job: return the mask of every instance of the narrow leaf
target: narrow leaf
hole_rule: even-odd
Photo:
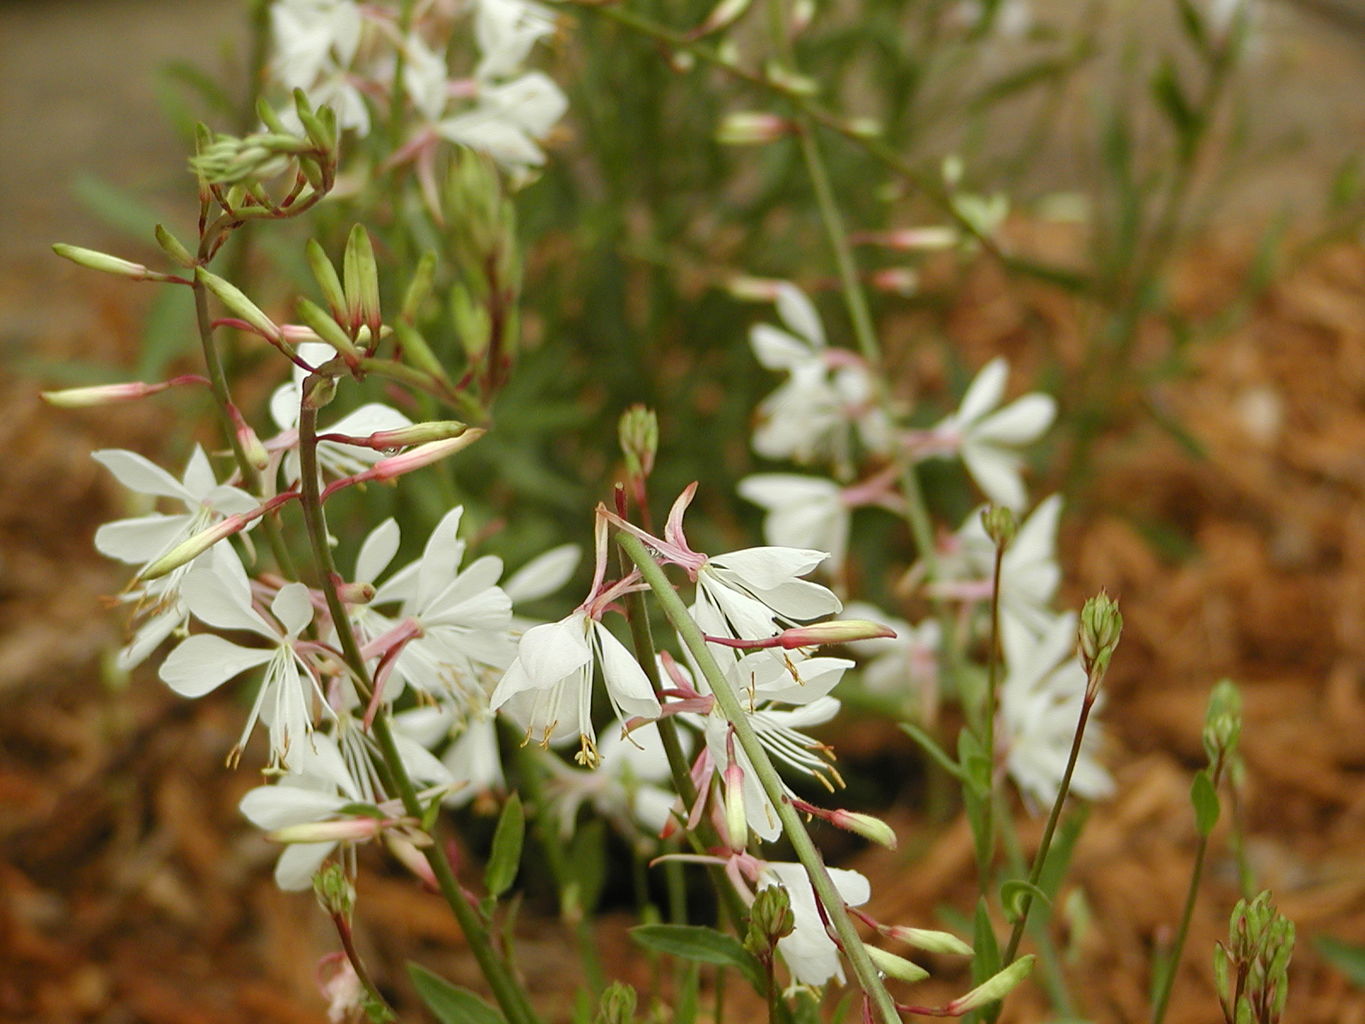
[[[737,939],[702,926],[686,925],[657,924],[637,926],[629,931],[633,939],[646,948],[676,956],[683,959],[723,966],[735,967],[760,993],[764,984],[763,970],[758,960],[744,949]]]
[[[504,807],[494,834],[490,855],[485,871],[485,885],[490,895],[496,898],[505,893],[515,880],[519,868],[525,832],[525,815],[519,795],[514,793]]]
[[[441,1024],[504,1024],[504,1019],[497,1011],[474,993],[454,985],[414,962],[408,962],[409,977],[423,1002]]]

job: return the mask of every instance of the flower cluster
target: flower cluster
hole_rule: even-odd
[[[372,131],[376,118],[408,125],[397,159],[417,160],[419,173],[429,173],[436,142],[462,144],[487,153],[508,169],[519,173],[542,164],[545,158],[539,144],[564,114],[567,103],[561,90],[545,73],[523,68],[533,46],[554,33],[554,14],[531,0],[473,0],[468,5],[418,4],[419,16],[405,27],[395,4],[362,4],[353,0],[280,0],[271,7],[274,50],[269,68],[273,81],[286,90],[302,89],[314,104],[329,104],[337,113],[339,126],[364,137]],[[471,19],[479,58],[464,77],[450,73],[449,41],[457,18]],[[393,109],[400,97],[405,107]]]

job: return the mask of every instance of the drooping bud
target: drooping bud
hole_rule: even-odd
[[[56,243],[52,247],[56,254],[82,267],[138,281],[189,283],[182,279],[169,274],[153,271],[141,264],[94,250],[63,243]]]
[[[331,433],[319,435],[319,439],[369,448],[386,452],[461,436],[469,429],[467,424],[457,420],[418,422],[404,427],[379,431],[363,436],[337,434]]]
[[[835,809],[829,813],[828,821],[837,827],[852,832],[888,849],[897,849],[898,841],[895,831],[885,821],[868,814],[840,809]]]
[[[865,950],[875,966],[886,976],[909,983],[916,983],[930,976],[928,971],[907,959],[873,946],[866,946]]]
[[[701,24],[688,32],[686,38],[693,41],[728,27],[740,18],[750,6],[752,0],[720,0]]]
[[[138,575],[138,581],[154,580],[193,560],[216,543],[241,531],[257,519],[299,496],[296,491],[289,491],[273,497],[251,511],[230,516],[181,542],[160,558],[147,565]]]
[[[725,791],[724,798],[725,825],[728,840],[732,849],[742,850],[747,846],[749,830],[743,788],[743,771],[735,757],[733,732],[728,739],[730,761],[723,775]]]
[[[1031,954],[1017,960],[963,996],[949,1003],[945,1008],[948,1016],[958,1017],[981,1007],[1000,1000],[1027,977],[1031,973],[1036,957]]]
[[[994,546],[1001,551],[1007,548],[1017,534],[1017,520],[1015,514],[1009,507],[990,505],[981,512],[981,520],[986,533]]]
[[[1079,647],[1082,663],[1088,678],[1086,700],[1093,700],[1121,636],[1123,621],[1117,602],[1102,592],[1087,600],[1081,611],[1079,627]]]

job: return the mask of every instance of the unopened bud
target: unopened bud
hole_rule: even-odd
[[[599,1003],[598,1013],[593,1024],[633,1024],[638,1000],[637,993],[633,987],[623,982],[618,981],[613,983],[604,990]]]
[[[912,928],[903,926],[880,926],[878,930],[883,936],[900,941],[917,948],[936,953],[969,956],[974,953],[971,946],[951,933],[941,931]]]
[[[797,72],[776,60],[769,60],[766,65],[765,70],[767,79],[783,91],[791,95],[807,97],[816,95],[819,91],[819,84],[815,79]]]
[[[330,345],[351,365],[357,364],[362,355],[344,328],[326,311],[305,297],[300,297],[296,303],[296,309],[300,317],[309,328],[317,335],[318,339]]]
[[[741,17],[751,4],[751,0],[721,0],[700,25],[687,33],[687,38],[695,40],[728,27]]]
[[[196,271],[196,279],[218,298],[228,310],[251,326],[264,337],[283,340],[283,336],[279,327],[237,287],[226,280],[200,267]]]
[[[894,267],[880,270],[873,273],[871,279],[873,286],[883,292],[904,296],[912,296],[919,291],[920,279],[918,273],[911,268],[903,267]]]
[[[336,586],[336,592],[340,600],[347,605],[361,605],[368,604],[373,598],[377,588],[373,583],[359,581],[341,583]]]
[[[357,476],[352,482],[370,481],[388,481],[452,455],[477,441],[486,431],[480,428],[466,429],[458,436],[417,446],[401,454],[380,460]]]
[[[1123,621],[1117,602],[1103,592],[1087,600],[1081,611],[1079,629],[1079,647],[1083,666],[1088,675],[1087,699],[1092,699],[1105,674],[1121,636]]]
[[[409,323],[416,319],[421,307],[431,293],[437,260],[435,252],[426,251],[421,256],[404,296],[401,307],[400,318]]]
[[[354,909],[356,894],[354,885],[340,866],[335,864],[329,864],[318,871],[313,878],[313,891],[319,903],[327,914],[349,919]]]
[[[52,247],[56,254],[82,267],[138,281],[174,282],[185,283],[182,279],[163,273],[152,271],[144,265],[108,254],[64,243],[56,243]]]
[[[1202,738],[1210,764],[1229,759],[1235,754],[1240,735],[1242,701],[1237,687],[1227,678],[1215,685],[1210,696]]]
[[[174,262],[187,269],[193,269],[197,263],[195,258],[184,245],[161,224],[156,224],[154,231],[155,239],[165,254]]]
[[[782,885],[769,885],[758,891],[750,908],[749,924],[744,940],[745,948],[754,955],[760,957],[770,956],[779,940],[791,934],[795,929],[795,919],[790,904],[790,896]]]
[[[1017,533],[1017,519],[1013,511],[1008,507],[992,505],[982,511],[981,520],[987,536],[996,548],[1002,550],[1008,547]]]
[[[351,231],[343,257],[343,277],[347,314],[351,328],[356,329],[363,323],[369,327],[373,336],[378,337],[381,325],[380,297],[377,266],[373,249],[368,233],[362,225],[356,224]]]
[[[885,821],[865,813],[836,809],[830,813],[829,822],[839,828],[852,832],[888,849],[896,849],[898,841],[895,831]]]
[[[370,839],[381,832],[386,822],[367,815],[328,821],[306,823],[282,827],[265,833],[266,840],[281,844],[297,844],[330,843],[345,841],[361,841]]]
[[[320,372],[309,374],[303,381],[301,404],[303,408],[317,410],[325,407],[333,401],[337,392],[338,383],[337,378],[329,374]]]
[[[944,226],[931,226],[895,230],[884,232],[867,232],[854,235],[851,240],[860,244],[876,245],[900,251],[921,252],[949,249],[957,245],[960,239],[960,234],[956,228]]]
[[[323,297],[329,308],[333,318],[339,318],[345,315],[346,299],[345,292],[335,268],[322,246],[315,240],[309,239],[305,247],[306,259],[310,269],[322,292]]]
[[[636,479],[648,477],[653,470],[659,439],[657,414],[641,404],[630,406],[622,415],[618,425],[619,442],[625,458],[627,474]]]
[[[235,436],[249,464],[259,471],[265,470],[269,466],[270,455],[254,430],[246,421],[237,407],[229,402],[227,408],[228,414],[233,423]]]
[[[958,1017],[986,1005],[1000,1000],[1031,973],[1036,956],[1030,954],[1017,960],[962,997],[951,1002],[944,1008],[949,1016]]]
[[[716,132],[716,140],[723,145],[753,145],[769,143],[794,134],[797,130],[794,122],[773,114],[762,112],[743,111],[726,114]]]
[[[208,384],[207,380],[197,375],[186,375],[169,380],[151,384],[140,382],[132,382],[72,388],[41,392],[41,397],[50,404],[62,408],[77,408],[92,407],[131,401],[159,393],[177,385],[189,383]]]
[[[884,132],[884,128],[881,122],[873,118],[867,117],[856,117],[845,122],[844,128],[847,133],[857,138],[864,139],[873,139],[880,138]]]
[[[804,626],[789,628],[771,637],[760,639],[742,639],[707,635],[707,641],[715,644],[743,650],[780,648],[788,650],[832,644],[841,644],[873,639],[894,638],[897,634],[890,627],[867,620],[833,620]]]
[[[384,843],[390,854],[431,891],[438,891],[439,886],[431,865],[411,839],[391,830],[384,833]]]
[[[179,543],[168,552],[145,567],[137,578],[143,581],[154,580],[190,562],[220,541],[241,531],[250,520],[246,515],[234,515],[227,518]]]
[[[873,946],[866,946],[865,949],[873,964],[886,976],[909,983],[916,983],[930,976],[928,971],[907,959]]]
[[[781,293],[784,282],[780,280],[739,275],[731,278],[726,283],[725,288],[734,298],[744,301],[774,302]]]

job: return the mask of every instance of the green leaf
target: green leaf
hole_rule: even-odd
[[[1201,836],[1208,836],[1219,819],[1220,813],[1220,802],[1213,782],[1206,768],[1195,775],[1191,789],[1191,799],[1195,812],[1197,830]]]
[[[1319,936],[1314,940],[1314,944],[1321,955],[1355,985],[1365,989],[1365,944],[1350,943],[1328,936]]]
[[[1166,116],[1175,131],[1182,160],[1186,160],[1193,152],[1203,129],[1203,116],[1190,102],[1181,84],[1174,63],[1167,57],[1152,78],[1151,87],[1156,105]]]
[[[504,807],[493,838],[491,850],[484,877],[486,888],[492,897],[499,897],[509,889],[516,877],[519,868],[525,832],[525,815],[519,795],[514,792]]]
[[[414,962],[409,962],[407,966],[411,981],[424,1003],[441,1024],[505,1024],[502,1015],[474,993],[454,985]]]
[[[738,940],[703,926],[689,925],[657,924],[637,926],[629,931],[633,939],[646,948],[676,956],[683,959],[716,965],[735,967],[761,993],[765,982],[763,970],[758,960],[744,949]]]

